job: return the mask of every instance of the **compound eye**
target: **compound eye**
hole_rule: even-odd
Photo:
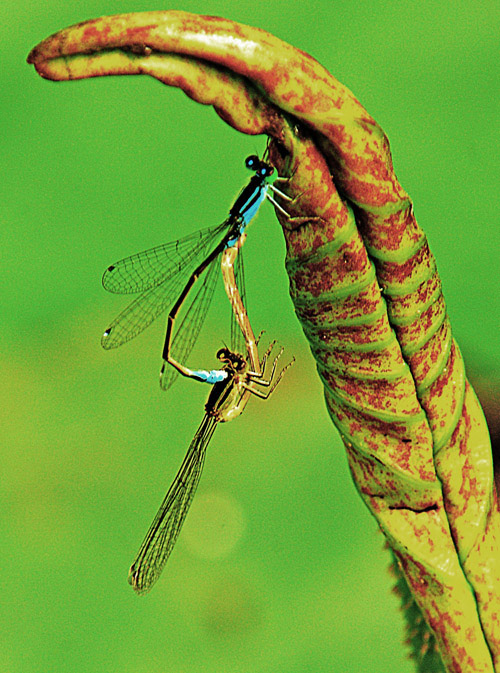
[[[262,164],[259,170],[259,174],[263,177],[271,176],[275,169],[271,166],[267,164]]]
[[[260,162],[259,158],[255,155],[251,155],[245,159],[245,163],[246,167],[252,170],[255,170],[257,166],[258,166]]]
[[[228,359],[229,354],[229,350],[226,348],[222,348],[217,352],[216,357],[218,360]]]

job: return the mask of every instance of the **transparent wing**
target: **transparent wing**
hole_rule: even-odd
[[[222,233],[228,230],[229,223],[227,219],[222,224],[197,231],[181,239],[149,249],[125,258],[110,266],[103,274],[102,283],[105,289],[110,292],[120,294],[130,294],[142,292],[159,285],[172,276],[177,274],[181,268],[187,265],[194,259],[203,259],[214,246],[214,241],[221,238]]]
[[[208,311],[209,306],[212,300],[216,284],[220,271],[220,255],[214,259],[198,281],[194,288],[196,292],[187,309],[173,337],[170,350],[174,359],[184,364],[191,353]],[[168,390],[178,377],[179,372],[172,366],[165,362],[165,368],[160,380],[162,390]]]
[[[101,339],[101,346],[107,350],[118,347],[134,338],[149,326],[156,318],[173,305],[181,293],[189,278],[200,263],[219,242],[215,243],[213,235],[210,239],[206,239],[203,247],[191,250],[189,257],[185,257],[183,262],[175,270],[171,267],[168,275],[166,275],[154,285],[146,290],[123,310],[111,323],[105,331]],[[195,333],[191,345],[190,351],[200,329],[204,317],[203,315],[198,329]],[[207,271],[201,276],[200,283],[207,282]],[[209,300],[204,308],[208,309]],[[211,299],[213,293],[213,288],[209,298]],[[220,230],[218,238],[220,239]]]
[[[181,292],[193,270],[191,263],[182,269],[178,274],[166,279],[159,285],[147,290],[126,307],[111,323],[104,333],[101,339],[102,348],[109,349],[118,347],[134,338],[144,330],[162,313],[169,307],[173,305],[176,299]]]
[[[137,593],[145,593],[151,588],[158,578],[174,546],[195,492],[202,472],[207,446],[212,436],[218,421],[213,417],[205,415],[201,424],[191,443],[183,463],[154,520],[129,571],[129,582]]]
[[[220,239],[222,233],[228,229],[229,222],[227,220],[221,224],[197,231],[176,241],[157,246],[123,259],[108,267],[102,277],[102,284],[105,289],[116,294],[132,294],[146,290],[160,284],[167,278],[178,272],[179,268],[186,265],[195,257],[203,258],[215,246],[211,245],[216,239]]]

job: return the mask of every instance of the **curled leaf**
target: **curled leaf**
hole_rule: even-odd
[[[248,134],[266,134],[271,138],[270,157],[285,181],[284,191],[294,200],[287,207],[291,220],[277,212],[285,234],[291,297],[317,363],[330,416],[342,436],[355,485],[385,534],[414,600],[434,634],[446,671],[491,671],[500,666],[499,523],[488,434],[478,401],[465,376],[462,358],[451,332],[434,259],[413,213],[412,203],[394,175],[388,141],[383,131],[350,92],[309,55],[261,30],[220,18],[161,11],[105,17],[67,28],[44,40],[27,58],[44,78],[63,80],[118,74],[147,74],[182,90],[195,101],[212,106],[231,127]],[[416,658],[425,666],[428,639],[415,646]]]

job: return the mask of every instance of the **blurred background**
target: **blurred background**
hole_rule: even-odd
[[[246,155],[263,151],[265,139],[240,135],[222,122],[212,110],[149,78],[106,78],[68,83],[44,82],[25,61],[28,51],[46,36],[73,23],[106,14],[172,8],[226,17],[263,28],[311,54],[352,90],[389,136],[398,178],[414,200],[415,211],[436,256],[456,336],[465,355],[469,373],[491,406],[498,391],[498,144],[497,72],[498,4],[491,2],[419,2],[238,0],[234,3],[186,0],[178,6],[111,0],[44,1],[4,0],[0,8],[2,134],[2,208],[0,281],[2,476],[0,488],[2,549],[0,654],[5,672],[127,673],[406,672],[414,670],[402,644],[403,628],[381,535],[354,490],[338,435],[328,418],[314,364],[288,296],[283,239],[271,208],[264,206],[244,247],[251,322],[286,347],[284,363],[294,354],[297,360],[270,401],[252,400],[242,418],[218,428],[208,452],[204,474],[187,522],[160,581],[147,596],[137,597],[127,583],[127,570],[200,422],[208,388],[183,380],[167,395],[157,385],[164,319],[120,350],[104,352],[99,336],[128,300],[105,293],[100,282],[103,269],[120,258],[220,221],[248,175],[242,163]],[[212,337],[222,316],[227,316],[227,300],[220,294],[215,300],[199,345],[200,366],[210,368],[221,339]]]

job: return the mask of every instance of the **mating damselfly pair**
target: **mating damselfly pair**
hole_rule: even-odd
[[[103,286],[112,293],[140,295],[122,311],[102,335],[102,346],[107,349],[118,347],[137,336],[169,308],[159,385],[167,391],[179,374],[214,385],[205,406],[205,415],[190,445],[185,458],[152,524],[130,569],[129,581],[139,594],[148,591],[159,576],[174,545],[190,505],[202,471],[207,446],[218,423],[229,421],[241,414],[252,394],[265,399],[275,388],[291,362],[275,377],[277,363],[283,348],[274,359],[269,376],[265,377],[266,366],[274,345],[273,341],[261,359],[258,353],[258,344],[249,321],[245,305],[245,295],[241,249],[246,236],[246,229],[266,198],[286,215],[284,208],[273,197],[291,200],[273,184],[273,166],[253,154],[244,162],[254,173],[233,204],[225,221],[218,225],[201,230],[184,238],[130,256],[109,267],[103,275]],[[213,295],[219,271],[219,264],[231,306],[231,349],[223,348],[216,353],[221,369],[190,369],[184,363],[190,354],[202,327]],[[174,333],[175,322],[181,308],[185,309],[183,318]]]

